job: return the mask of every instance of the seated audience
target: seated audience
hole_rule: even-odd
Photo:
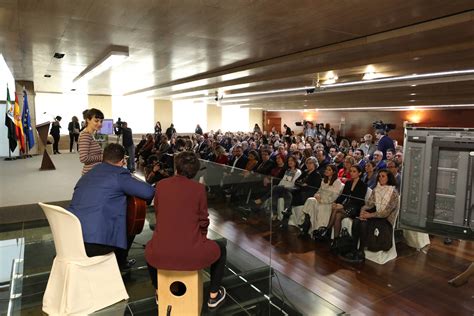
[[[274,161],[270,159],[271,151],[272,150],[266,149],[265,149],[261,151],[261,162],[258,166],[255,171],[260,174],[265,175],[270,175],[271,171],[274,167],[275,165]]]
[[[373,138],[374,137],[370,134],[366,134],[363,139],[364,139],[364,143],[361,144],[359,148],[364,152],[364,156],[372,156],[375,151],[376,149],[377,151],[377,146],[372,142]]]
[[[362,208],[359,216],[354,219],[352,226],[352,235],[354,246],[354,250],[342,256],[342,259],[349,262],[361,262],[365,260],[365,255],[364,251],[367,246],[370,251],[388,251],[392,246],[392,238],[394,223],[397,215],[399,196],[395,187],[395,179],[392,173],[385,169],[379,171],[377,179],[377,185],[373,191],[368,201]],[[375,229],[378,231],[376,240],[370,236],[374,236]]]
[[[315,232],[319,227],[324,226],[324,227],[328,226],[332,203],[335,201],[341,192],[343,185],[337,177],[337,168],[333,165],[327,165],[325,170],[324,177],[319,190],[314,196],[307,199],[303,207],[304,221],[299,227],[301,228],[301,235],[303,236],[307,235],[309,231]]]
[[[365,173],[362,178],[362,180],[368,187],[372,189],[376,186],[377,182],[376,180],[377,178],[377,173],[375,169],[376,165],[375,161],[370,161],[366,163],[365,168]]]
[[[341,194],[332,205],[332,210],[328,226],[325,231],[322,232],[321,237],[329,240],[332,230],[334,226],[334,240],[331,246],[332,249],[337,249],[337,242],[341,229],[341,220],[347,217],[353,219],[359,215],[361,207],[364,205],[367,188],[366,184],[361,181],[360,178],[362,171],[358,165],[353,165],[350,170],[351,176],[351,180],[346,183]]]
[[[308,157],[305,162],[306,170],[302,172],[301,176],[296,180],[296,190],[292,193],[293,197],[292,201],[292,205],[295,206],[303,205],[308,198],[314,196],[319,189],[321,185],[321,177],[317,170],[318,163],[315,157]]]
[[[399,167],[398,163],[394,160],[392,160],[387,162],[387,166],[388,170],[392,173],[395,178],[396,182],[396,186],[395,184],[398,193],[400,194],[401,179],[401,175],[399,172]]]
[[[373,155],[373,160],[376,164],[375,169],[377,171],[382,169],[386,169],[386,167],[387,167],[385,162],[383,159],[383,154],[381,151],[377,150],[376,150]]]
[[[259,162],[260,157],[259,156],[257,152],[258,151],[252,150],[250,151],[249,151],[247,163],[244,169],[248,171],[253,171],[257,169]]]
[[[341,182],[345,184],[347,181],[351,179],[350,170],[350,169],[355,163],[355,161],[353,157],[349,156],[346,156],[344,160],[343,168],[339,170],[338,174],[338,178],[339,178]]]

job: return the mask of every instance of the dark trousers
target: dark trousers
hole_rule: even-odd
[[[60,137],[59,135],[52,135],[54,140],[53,147],[53,153],[56,153],[60,151],[58,150]]]
[[[88,243],[84,243],[87,256],[90,257],[105,255],[109,253],[114,252],[119,266],[121,268],[126,266],[127,262],[128,253],[135,237],[135,235],[131,236],[128,236],[127,241],[127,249],[118,248],[113,246],[107,245]]]
[[[221,253],[219,258],[211,265],[210,270],[210,292],[214,293],[218,292],[220,285],[221,285],[225,270],[226,256],[226,247],[224,242],[220,240],[215,240],[220,249]],[[147,263],[148,268],[151,280],[153,285],[156,290],[157,288],[157,269],[151,266]]]
[[[69,134],[70,140],[70,152],[72,152],[72,150],[74,142],[76,142],[77,146],[77,151],[78,149],[78,138],[79,134]]]
[[[293,196],[292,194],[292,190],[279,185],[272,188],[272,203],[271,207],[272,207],[273,214],[277,214],[278,203],[278,199],[281,197],[284,198],[284,206],[285,210],[290,210],[291,208],[292,200]]]

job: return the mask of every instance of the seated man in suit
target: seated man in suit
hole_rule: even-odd
[[[68,210],[77,216],[81,223],[86,253],[89,257],[104,255],[114,251],[121,271],[129,270],[134,260],[127,261],[128,252],[135,236],[127,236],[126,218],[127,206],[127,195],[134,196],[149,201],[154,197],[154,188],[150,185],[134,178],[124,166],[126,166],[124,146],[112,143],[105,148],[103,154],[103,162],[97,165],[90,171],[81,177],[75,186],[72,200]]]

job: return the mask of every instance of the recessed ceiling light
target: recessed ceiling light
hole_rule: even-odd
[[[49,74],[45,74],[44,76],[45,78],[49,78],[52,76]]]
[[[419,56],[415,57],[411,60],[413,60],[416,61],[421,59],[421,57],[417,57]]]
[[[302,105],[305,107],[307,107],[307,104]]]
[[[54,55],[54,58],[61,59],[66,55],[63,53],[57,53],[57,51]]]
[[[409,100],[409,102],[415,102],[417,100]]]
[[[338,76],[332,71],[328,71],[326,75],[326,80],[322,83],[325,84],[334,84],[338,80]]]
[[[409,95],[413,96],[417,94],[416,93],[412,93]]]
[[[412,84],[411,87],[416,87],[417,85],[416,84]]]

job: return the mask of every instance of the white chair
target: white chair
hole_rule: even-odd
[[[86,254],[84,246],[80,221],[76,216],[61,207],[39,203],[47,218],[53,235],[56,253],[52,268],[43,299],[43,312],[52,315],[82,315],[89,314],[128,298],[114,253],[90,258]]]
[[[381,265],[396,258],[397,256],[396,246],[395,239],[395,229],[397,221],[399,215],[400,203],[400,198],[399,196],[398,201],[397,209],[395,210],[396,214],[392,231],[392,248],[387,251],[383,251],[373,252],[366,250],[365,251],[365,255],[366,259]]]
[[[403,235],[407,245],[418,250],[419,250],[430,244],[429,234],[418,232],[410,230],[403,230]]]

